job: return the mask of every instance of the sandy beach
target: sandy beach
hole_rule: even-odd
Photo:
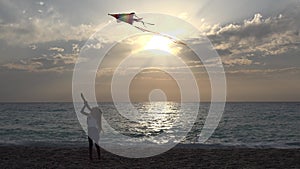
[[[94,158],[91,162],[88,157],[88,147],[47,147],[21,146],[1,145],[0,158],[1,168],[66,168],[300,168],[300,149],[261,149],[239,148],[210,149],[192,148],[184,148],[176,147],[167,152],[157,156],[141,159],[131,159],[118,156],[101,149],[101,158],[99,161],[96,157],[96,153],[94,153]]]

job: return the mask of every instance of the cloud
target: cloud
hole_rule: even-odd
[[[52,47],[48,49],[50,50],[49,51],[63,52],[64,52],[65,49],[58,47]]]
[[[250,69],[236,70],[232,70],[226,71],[226,73],[227,75],[232,74],[230,75],[237,74],[241,74],[246,75],[244,74],[251,75],[257,75],[268,74],[272,75],[272,78],[274,75],[278,75],[280,73],[284,73],[284,75],[290,74],[291,75],[295,74],[300,75],[300,68],[298,67],[289,67],[291,68],[287,68],[271,69]]]
[[[42,64],[38,62],[32,62],[29,64],[26,63],[28,62],[20,61],[20,63],[12,63],[4,64],[3,67],[8,69],[11,70],[17,70],[26,71],[33,72],[35,71],[42,66]]]
[[[88,39],[91,34],[94,33],[96,28],[90,25],[84,25],[84,24],[77,26],[72,26],[50,17],[50,18],[42,20],[35,18],[31,20],[22,23],[4,24],[0,25],[0,39],[4,39],[12,45],[25,44],[33,44],[46,42],[60,40],[78,40],[80,41]]]
[[[17,62],[4,64],[2,66],[3,68],[11,70],[25,71],[30,72],[56,72],[61,73],[67,71],[73,71],[74,63],[75,65],[77,55],[69,54],[61,55],[63,54],[58,54],[56,55],[51,56],[47,56],[45,55],[40,57],[36,57],[26,60],[21,60]]]
[[[223,61],[224,64],[227,65],[231,66],[238,65],[249,65],[253,64],[253,61],[245,58],[238,58],[236,59],[231,59]],[[255,63],[258,64],[260,63]]]
[[[257,55],[266,56],[283,54],[293,49],[299,49],[299,43],[300,39],[299,34],[299,27],[297,27],[297,23],[296,19],[300,16],[300,12],[298,12],[296,16],[294,16],[281,14],[275,17],[269,17],[264,19],[262,15],[258,13],[251,19],[244,20],[244,22],[237,24],[230,24],[222,26],[213,26],[207,34],[209,38],[210,38],[216,49],[221,51],[221,55],[227,55],[240,57],[245,56],[252,53]]]
[[[300,21],[300,8],[296,6],[292,7],[290,6],[285,10],[267,17],[259,13],[254,14],[249,19],[241,19],[241,21],[227,23],[222,25],[218,24],[210,25],[203,18],[200,22],[201,27],[199,27],[210,40],[214,48],[220,56],[225,67],[226,73],[238,75],[238,73],[250,75],[251,73],[254,75],[259,75],[259,73],[271,74],[273,72],[284,72],[293,71],[288,68],[299,66],[298,54],[300,51]],[[193,41],[197,42],[197,38],[189,40],[193,43]]]
[[[4,20],[0,23],[0,39],[4,39],[8,43],[12,45],[29,45],[46,42],[61,40],[80,40],[78,41],[86,40],[98,29],[98,25],[88,24],[83,24],[73,25],[66,20],[63,14],[59,12],[51,6],[44,7],[45,5],[40,5],[40,1],[38,4],[29,6],[28,4],[24,4],[25,7],[21,7],[24,8],[28,8],[28,10],[24,10],[21,12],[19,14],[15,8],[20,8],[21,4],[5,2],[4,7],[0,7],[1,10],[5,8],[9,8],[14,12],[6,14],[10,16],[3,16]]]
[[[30,47],[29,48],[33,49],[31,50],[36,50],[37,49],[37,45],[33,44],[32,44],[28,46]]]

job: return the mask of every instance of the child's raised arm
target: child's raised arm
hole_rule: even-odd
[[[80,112],[85,115],[88,116],[90,114],[84,111],[84,110],[86,107],[86,105],[84,105],[81,110]]]
[[[88,103],[85,98],[82,92],[81,94],[81,98],[83,99],[85,107],[86,106],[91,112],[91,108],[88,104]]]

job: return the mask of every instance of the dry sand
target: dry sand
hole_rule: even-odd
[[[77,148],[67,147],[48,147],[20,146],[2,145],[0,148],[0,169],[11,168],[28,168],[32,169],[37,168],[90,168],[300,168],[300,149],[259,149],[237,148],[213,149],[189,148],[175,148],[163,154],[153,157],[141,159],[131,159],[118,156],[105,151],[106,150],[101,150],[101,159],[97,160],[95,152],[94,161],[90,161],[88,155],[88,147],[81,147]]]

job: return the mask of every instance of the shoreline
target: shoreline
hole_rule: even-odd
[[[101,150],[101,159],[97,160],[95,150],[94,153],[94,160],[90,162],[88,155],[88,146],[80,147],[66,147],[44,146],[5,145],[1,144],[0,159],[1,168],[300,168],[300,149],[281,149],[267,148],[263,149],[251,148],[232,148],[234,147],[208,149],[195,147],[191,148],[178,146],[162,154],[153,157],[138,159],[131,159],[115,155],[102,149]]]
[[[280,144],[276,143],[270,144],[252,143],[244,144],[218,144],[216,143],[212,144],[190,143],[179,143],[173,148],[194,149],[300,149],[300,142],[289,142],[291,143]],[[71,141],[65,142],[54,142],[34,141],[30,141],[26,142],[0,142],[0,147],[13,146],[35,147],[46,147],[67,148],[77,148],[84,147],[88,146],[88,145],[87,141],[81,142],[80,143],[76,141],[70,142]],[[116,144],[112,144],[111,142],[110,146],[115,147],[119,147],[122,145]]]

